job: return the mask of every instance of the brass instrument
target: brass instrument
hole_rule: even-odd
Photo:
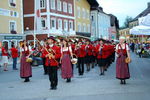
[[[58,65],[58,62],[56,61],[56,59],[53,58],[54,55],[56,54],[54,50],[50,48],[50,49],[48,50],[45,46],[42,47],[46,50],[47,53],[48,53],[48,57],[49,57],[49,59],[54,59],[56,63],[57,62]],[[40,41],[36,37],[35,38],[37,41],[41,46]],[[51,50],[49,51],[49,50]],[[51,51],[51,52],[50,52]]]

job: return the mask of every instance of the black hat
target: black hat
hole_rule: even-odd
[[[54,42],[55,40],[56,39],[52,36],[51,36],[46,39],[52,39]]]

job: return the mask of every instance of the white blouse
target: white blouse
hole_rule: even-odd
[[[118,43],[116,46],[116,51],[119,49],[121,49]],[[126,50],[129,51],[130,50],[128,44],[126,44]],[[125,43],[122,47],[122,49],[125,49]]]
[[[21,53],[23,51],[27,51],[29,47],[29,51],[32,51],[32,49],[30,45],[27,49],[27,47],[23,48],[20,48]]]
[[[71,53],[72,51],[72,49],[70,45],[69,47],[65,48],[61,47],[61,53],[66,52],[64,51],[68,51],[68,48]]]

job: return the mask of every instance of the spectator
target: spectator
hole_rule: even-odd
[[[2,47],[2,62],[4,66],[4,71],[8,71],[7,67],[8,65],[8,48],[6,44]]]
[[[16,66],[17,66],[17,60],[18,54],[18,50],[13,43],[11,46],[10,52],[11,50],[11,55],[13,59],[13,70],[18,70]]]

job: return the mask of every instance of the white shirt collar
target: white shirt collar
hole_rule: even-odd
[[[53,44],[48,45],[51,47],[52,47],[55,45]]]

